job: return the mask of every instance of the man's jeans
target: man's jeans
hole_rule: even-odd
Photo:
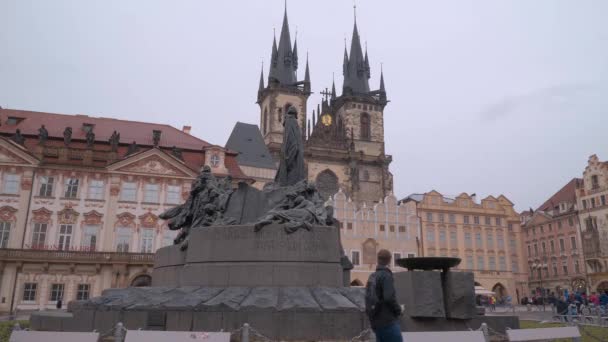
[[[396,322],[384,328],[374,330],[377,342],[403,342],[400,326],[398,322]]]

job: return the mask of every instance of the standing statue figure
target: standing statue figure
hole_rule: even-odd
[[[160,140],[162,131],[158,130],[153,130],[153,143],[154,147],[158,147],[159,145]]]
[[[139,148],[136,142],[137,141],[133,141],[131,145],[129,145],[126,156],[127,155],[130,155],[139,151]]]
[[[39,134],[38,139],[39,145],[45,145],[46,142],[48,138],[48,132],[44,125],[40,125],[42,126],[38,129]]]
[[[117,151],[120,138],[120,134],[115,130],[112,134],[109,140],[110,146],[111,146],[111,150],[112,152],[116,152]]]
[[[175,146],[173,146],[171,151],[172,155],[181,160],[183,160],[182,150],[178,148]]]
[[[15,133],[11,138],[14,142],[18,144],[23,145],[25,140],[25,137],[21,134],[20,129],[17,129]]]
[[[91,128],[87,131],[86,135],[86,139],[87,147],[88,148],[92,149],[95,141],[95,135],[92,128]]]
[[[297,111],[292,105],[285,114],[283,141],[281,149],[281,155],[279,168],[275,177],[275,182],[282,186],[288,186],[293,185],[306,178],[305,172],[303,150],[303,142],[301,134],[301,129],[298,124],[297,119]]]
[[[72,135],[72,128],[70,127],[66,127],[63,133],[64,141],[65,146],[67,146],[71,143]]]

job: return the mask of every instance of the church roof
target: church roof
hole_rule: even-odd
[[[537,211],[545,211],[552,210],[556,206],[563,202],[569,203],[573,204],[576,203],[576,187],[584,181],[579,178],[573,178],[557,192],[546,201],[542,205],[537,208]]]
[[[264,141],[260,131],[257,125],[237,122],[233,129],[225,147],[228,149],[238,152],[237,160],[239,165],[263,168],[276,169],[276,166],[268,149]]]

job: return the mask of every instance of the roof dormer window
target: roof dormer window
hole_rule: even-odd
[[[10,117],[7,118],[6,124],[10,126],[16,125],[20,123],[20,122],[24,120],[24,118],[22,118],[10,116]]]
[[[93,130],[94,126],[94,124],[87,123],[83,123],[82,128],[82,130],[86,133],[87,133]]]

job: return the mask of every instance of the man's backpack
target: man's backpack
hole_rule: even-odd
[[[378,286],[377,282],[379,277],[378,272],[373,272],[369,277],[366,285],[365,298],[365,306],[368,317],[374,317],[379,310],[380,302],[381,300],[378,293]]]

